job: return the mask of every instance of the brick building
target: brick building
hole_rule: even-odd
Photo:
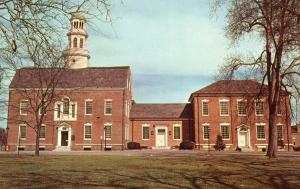
[[[183,139],[195,142],[198,149],[202,150],[213,146],[218,134],[222,135],[228,149],[234,150],[238,146],[246,150],[259,150],[266,148],[268,139],[268,114],[266,94],[266,86],[261,87],[259,82],[251,80],[225,80],[216,82],[191,94],[189,103],[177,104],[144,104],[136,103],[132,100],[131,79],[130,67],[88,67],[89,55],[86,45],[88,35],[85,30],[86,21],[81,15],[75,14],[71,19],[71,27],[68,35],[69,43],[68,47],[64,52],[66,68],[24,68],[17,70],[9,89],[8,130],[8,148],[12,151],[19,149],[26,150],[34,150],[36,132],[29,126],[34,120],[34,112],[29,111],[31,107],[40,111],[41,107],[34,107],[38,103],[36,99],[38,90],[44,88],[44,85],[55,72],[57,80],[53,101],[47,106],[49,110],[44,118],[39,136],[40,148],[46,150],[100,150],[106,148],[116,150],[125,149],[127,142],[132,141],[139,142],[144,148],[168,148],[177,147]],[[288,94],[283,92],[277,118],[278,136],[284,149],[291,143],[290,112]],[[35,104],[29,98],[35,99]]]

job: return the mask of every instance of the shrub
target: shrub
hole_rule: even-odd
[[[236,151],[241,152],[243,150],[239,147],[236,147]]]
[[[293,150],[296,151],[300,151],[300,146],[293,146]]]
[[[141,148],[139,143],[137,142],[128,142],[127,145],[128,149],[140,149]]]
[[[182,150],[188,149],[191,150],[195,148],[195,143],[191,141],[185,140],[187,141],[182,141],[180,144],[179,148]]]
[[[224,150],[226,146],[223,141],[222,136],[218,135],[216,140],[216,144],[214,146],[215,150],[222,151],[220,150]]]

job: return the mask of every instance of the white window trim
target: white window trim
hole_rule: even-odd
[[[203,140],[207,141],[209,139],[205,139],[204,134],[205,133],[204,130],[204,126],[208,126],[210,129],[210,124],[206,123],[205,123],[203,124],[202,125],[202,130],[203,132],[202,133],[203,137],[202,135]],[[210,133],[208,129],[209,135]],[[210,137],[209,136],[209,138],[210,138]]]
[[[27,125],[25,124],[21,124],[19,125],[19,129],[18,138],[21,140],[26,140],[27,134]],[[21,127],[25,127],[26,129],[25,128],[26,137],[25,138],[21,138]]]
[[[54,113],[54,121],[76,121],[77,119],[77,111],[78,107],[77,102],[71,101],[69,101],[69,114],[64,114],[63,111],[63,101],[58,101],[54,103],[55,110]],[[72,117],[72,105],[76,106],[75,107],[75,117]],[[58,111],[57,106],[60,105],[60,115],[61,113],[60,117],[57,117],[57,115]],[[70,98],[68,97],[65,97],[62,99],[66,98]]]
[[[174,124],[173,126],[173,140],[182,140],[182,125],[178,124]],[[175,138],[175,127],[179,127],[180,129],[180,138],[179,139],[175,139],[174,136]]]
[[[284,140],[284,127],[282,123],[277,123],[276,126],[281,126],[282,134],[282,138],[279,139],[279,138],[276,140]],[[277,127],[277,129],[278,129],[278,128]],[[278,131],[277,130],[277,132],[278,132]]]
[[[219,102],[231,102],[229,101],[231,100],[227,99],[222,98],[224,99],[219,99]]]
[[[243,117],[247,116],[247,105],[246,108],[246,114],[239,114],[239,108],[238,104],[239,102],[243,102],[247,103],[247,100],[239,99],[237,99],[237,112],[239,117]]]
[[[201,100],[202,108],[201,112],[202,110],[202,116],[209,116],[209,100],[205,99],[203,100]],[[204,113],[203,109],[203,106],[204,102],[207,102],[208,106],[208,114],[204,114],[203,111]]]
[[[143,124],[142,127],[142,140],[150,140],[150,125],[148,124]],[[143,138],[144,134],[144,130],[143,129],[144,127],[148,127],[149,129],[149,139],[145,139]]]
[[[85,102],[85,115],[92,115],[92,113],[91,114],[87,114],[86,111],[86,103],[88,102],[92,102],[93,103],[93,100],[91,99],[86,99]],[[93,113],[93,104],[92,105],[92,111]]]
[[[260,100],[256,100],[254,101],[255,105],[255,115],[258,116],[264,116],[264,111],[263,114],[257,114],[256,108],[257,104],[255,103],[259,102],[263,102],[263,109],[265,112],[265,102],[264,104],[265,100],[263,99],[258,99]]]
[[[229,116],[230,115],[229,111],[230,113],[230,105],[229,100],[225,99],[221,99],[223,100],[219,100],[219,108],[220,116]],[[228,114],[222,114],[221,109],[221,102],[227,102],[228,106]]]
[[[109,126],[111,127],[111,137],[112,137],[112,124],[110,123],[106,123],[105,122],[104,127]],[[107,138],[105,136],[106,132],[105,134],[105,129],[103,129],[104,131],[104,135],[103,135],[105,140],[110,140],[113,138]]]
[[[41,108],[39,108],[39,115],[41,115]],[[44,115],[47,115],[47,110],[46,110]],[[41,102],[40,101],[40,103],[41,103]]]
[[[28,105],[29,101],[24,99],[22,100],[21,100],[19,105],[20,111],[19,113],[21,114],[19,115],[28,115],[28,109],[29,103]],[[27,112],[24,114],[23,114],[21,110],[21,106],[22,102],[26,102],[27,104]]]
[[[92,140],[92,124],[91,123],[88,123],[84,124],[84,140]],[[85,128],[86,126],[90,126],[91,128],[91,138],[86,138],[85,133]]]
[[[256,141],[257,140],[261,141],[266,140],[266,127],[265,129],[266,125],[265,123],[256,123]],[[257,126],[264,126],[264,132],[265,138],[260,138],[260,140],[257,136],[258,136],[257,130]]]
[[[230,140],[231,139],[230,128],[230,124],[228,123],[221,123],[219,128],[220,130],[220,134],[222,137],[223,140]],[[229,130],[229,138],[225,138],[227,139],[223,138],[223,136],[221,135],[222,133],[221,127],[223,126],[225,126],[229,127],[228,132]]]
[[[109,101],[112,103],[113,102],[112,99],[104,99],[104,115],[109,116],[113,115],[112,114],[111,112],[111,114],[107,114],[106,111],[106,102]]]
[[[45,140],[46,136],[46,126],[47,125],[43,124],[40,126],[43,127],[44,125],[45,129],[45,137],[44,138],[40,138],[39,136],[39,140]]]

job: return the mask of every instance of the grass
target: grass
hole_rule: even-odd
[[[27,156],[22,156],[18,157],[10,155],[0,155],[0,187],[3,188],[145,188],[185,188],[189,189],[196,188],[283,188],[300,188],[300,159],[292,158],[281,158],[277,160],[269,160],[264,157],[208,157],[204,156],[194,157],[166,157],[118,156],[44,156],[37,157]]]

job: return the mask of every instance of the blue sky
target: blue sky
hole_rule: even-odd
[[[190,93],[203,87],[213,81],[213,77],[216,73],[219,65],[223,63],[228,45],[226,38],[224,36],[224,18],[219,14],[219,19],[210,19],[210,8],[209,1],[205,0],[189,0],[185,1],[181,0],[125,0],[123,4],[115,0],[112,9],[113,24],[96,21],[92,22],[89,30],[88,47],[91,55],[90,66],[120,66],[127,65],[131,66],[133,77],[133,85],[134,99],[138,102],[187,102]]]

